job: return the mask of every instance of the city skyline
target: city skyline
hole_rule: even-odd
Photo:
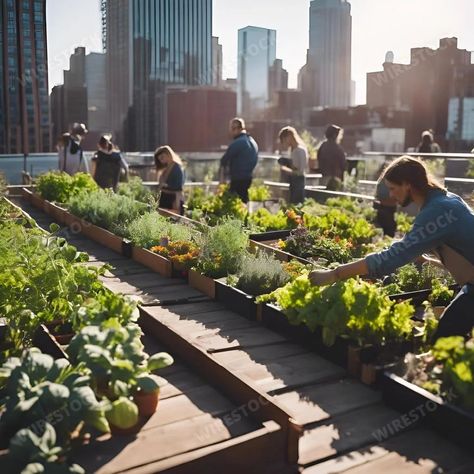
[[[404,1],[401,9],[399,0],[352,0],[353,31],[352,36],[352,77],[357,83],[356,104],[365,103],[366,73],[379,70],[387,51],[394,51],[396,63],[409,63],[410,48],[424,46],[436,48],[440,38],[455,36],[459,38],[459,47],[474,51],[474,30],[468,26],[474,12],[474,3],[469,0],[454,0],[448,3],[443,0],[417,0],[413,2]],[[298,70],[305,64],[309,26],[309,0],[294,0],[290,6],[283,0],[262,0],[257,3],[250,0],[241,0],[239,9],[235,9],[229,14],[231,2],[227,0],[214,0],[213,35],[218,37],[223,47],[223,77],[237,77],[237,29],[251,25],[277,30],[277,57],[283,59],[283,67],[289,71],[289,87],[296,87]],[[71,0],[49,0],[47,4],[49,77],[49,88],[62,83],[62,71],[67,68],[70,55],[76,46],[86,46],[87,52],[102,51],[99,0],[84,0],[81,4],[82,8],[74,10],[74,22],[65,21],[75,5]],[[292,21],[287,21],[290,13]]]

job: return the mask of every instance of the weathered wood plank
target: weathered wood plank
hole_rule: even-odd
[[[151,417],[142,428],[141,432],[160,426],[162,426],[179,421],[196,417],[207,413],[214,416],[223,414],[232,410],[235,406],[233,403],[219,393],[218,391],[207,385],[195,389],[187,393],[159,401],[159,408]]]
[[[373,390],[352,379],[345,378],[334,382],[323,384],[312,385],[276,395],[274,396],[283,406],[287,408],[288,412],[298,423],[303,425],[322,421],[349,411],[380,402],[381,398],[381,392]]]
[[[239,420],[228,427],[223,419],[207,414],[141,432],[134,436],[127,436],[119,438],[104,437],[99,441],[86,446],[75,459],[85,468],[86,472],[94,472],[98,474],[109,474],[121,472],[173,456],[230,439],[254,430],[259,426],[246,420]]]
[[[377,446],[373,446],[352,452],[305,469],[302,474],[348,473],[352,474],[383,473],[391,474],[406,473],[427,474],[444,472],[469,473],[474,472],[474,459],[471,454],[454,445],[449,441],[426,429],[419,428],[401,434]]]
[[[303,465],[310,464],[338,454],[353,450],[361,449],[361,447],[374,444],[376,440],[375,434],[377,430],[383,427],[399,417],[397,412],[379,404],[356,410],[330,419],[328,423],[308,429],[303,435],[300,441],[300,456],[299,463]]]

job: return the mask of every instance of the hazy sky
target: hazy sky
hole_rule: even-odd
[[[410,47],[427,46],[436,48],[441,37],[457,36],[459,47],[474,51],[474,0],[352,0],[352,77],[357,83],[357,103],[365,103],[366,73],[380,70],[386,51],[393,50],[396,62],[409,62]],[[309,15],[309,0],[214,0],[213,35],[219,37],[223,48],[224,77],[236,77],[237,30],[248,25],[277,29],[277,57],[283,59],[284,66],[289,72],[290,87],[296,87],[298,72],[305,62],[308,45]],[[50,88],[63,82],[62,70],[68,67],[68,59],[75,46],[86,46],[87,51],[101,51],[99,0],[47,0],[49,69],[50,73]]]

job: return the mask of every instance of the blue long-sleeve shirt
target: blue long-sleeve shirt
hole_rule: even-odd
[[[245,133],[240,133],[230,145],[221,159],[221,167],[229,167],[230,175],[230,180],[236,180],[251,179],[255,167],[258,159],[258,146],[254,139],[249,135]]]
[[[394,243],[387,250],[377,253],[369,254],[366,258],[370,278],[378,278],[391,273],[396,269],[414,260],[419,256],[426,252],[435,250],[444,244],[464,257],[470,264],[474,266],[474,213],[460,197],[452,193],[439,190],[431,190],[428,195],[424,205],[415,219],[412,229],[406,234],[402,240]]]

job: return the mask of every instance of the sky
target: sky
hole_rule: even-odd
[[[356,104],[366,103],[366,73],[380,70],[386,51],[394,51],[396,62],[409,63],[410,48],[425,46],[437,48],[440,38],[456,36],[458,40],[458,47],[474,51],[474,0],[351,0],[352,10],[352,77],[356,82]],[[277,57],[283,60],[283,66],[289,71],[289,87],[296,87],[298,71],[305,63],[309,39],[309,0],[213,0],[213,35],[218,36],[223,47],[223,77],[237,77],[237,30],[248,25],[277,29]],[[102,50],[99,0],[47,0],[48,55],[50,88],[63,82],[63,69],[69,68],[69,56],[76,46],[86,46],[88,52]]]

